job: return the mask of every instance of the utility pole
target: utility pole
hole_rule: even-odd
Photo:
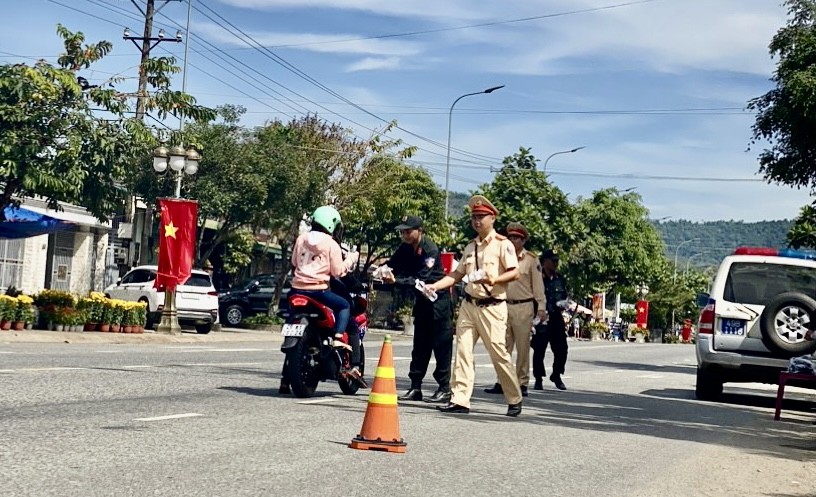
[[[157,36],[153,38],[153,20],[155,15],[171,1],[182,1],[180,0],[161,0],[162,4],[157,10],[155,6],[155,0],[147,0],[144,10],[136,0],[130,0],[145,18],[143,36],[133,36],[128,28],[124,29],[123,39],[132,41],[141,53],[137,94],[136,113],[136,119],[144,120],[146,106],[148,77],[146,69],[146,65],[150,57],[150,53],[159,43],[167,41],[177,43],[182,41],[181,31],[177,31],[175,37],[167,37],[163,30],[159,30]],[[136,254],[128,252],[128,265],[134,264],[137,260],[143,264],[150,260],[150,251],[149,242],[153,224],[153,206],[146,203],[146,207],[139,253],[137,259]],[[125,221],[132,223],[135,210],[135,198],[128,195],[125,208]]]

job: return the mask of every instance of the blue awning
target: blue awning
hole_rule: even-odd
[[[0,222],[0,238],[25,238],[65,230],[74,226],[73,223],[60,220],[47,215],[38,213],[21,207],[7,206],[4,211],[6,221]]]

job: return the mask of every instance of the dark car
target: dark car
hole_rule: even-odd
[[[248,316],[267,313],[274,297],[277,283],[278,275],[262,274],[253,277],[233,287],[227,291],[220,292],[218,297],[219,301],[219,310],[222,324],[226,326],[237,326]],[[279,303],[279,308],[284,308],[287,304],[286,298],[290,285],[288,277],[282,291]]]

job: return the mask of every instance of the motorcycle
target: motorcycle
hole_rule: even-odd
[[[347,329],[343,334],[342,341],[347,347],[339,348],[333,346],[335,317],[331,309],[307,295],[295,294],[288,297],[289,308],[288,317],[281,330],[284,340],[280,350],[286,354],[283,373],[291,388],[292,393],[299,398],[312,397],[320,381],[337,381],[343,394],[354,395],[362,387],[361,383],[343,373],[351,368],[351,347],[349,343],[349,332],[354,325],[359,330],[360,340],[360,372],[364,374],[365,358],[363,339],[368,328],[367,308],[369,304],[360,284],[355,284],[353,279],[347,276],[342,279],[331,278],[331,291],[347,299],[351,306],[351,317]],[[349,288],[361,291],[351,292]]]

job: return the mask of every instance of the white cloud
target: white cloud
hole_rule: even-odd
[[[401,59],[398,57],[392,57],[380,58],[368,57],[346,66],[345,72],[367,71],[374,70],[393,70],[399,68]]]
[[[388,56],[406,56],[415,55],[421,52],[423,48],[423,43],[408,41],[375,39],[369,40],[357,40],[341,43],[334,43],[339,40],[346,40],[358,36],[349,34],[335,34],[329,35],[305,33],[289,33],[255,32],[243,30],[263,46],[272,48],[293,45],[298,49],[324,53],[364,54]],[[219,26],[211,23],[204,22],[196,25],[196,32],[202,36],[211,40],[235,46],[244,47],[248,45]]]

